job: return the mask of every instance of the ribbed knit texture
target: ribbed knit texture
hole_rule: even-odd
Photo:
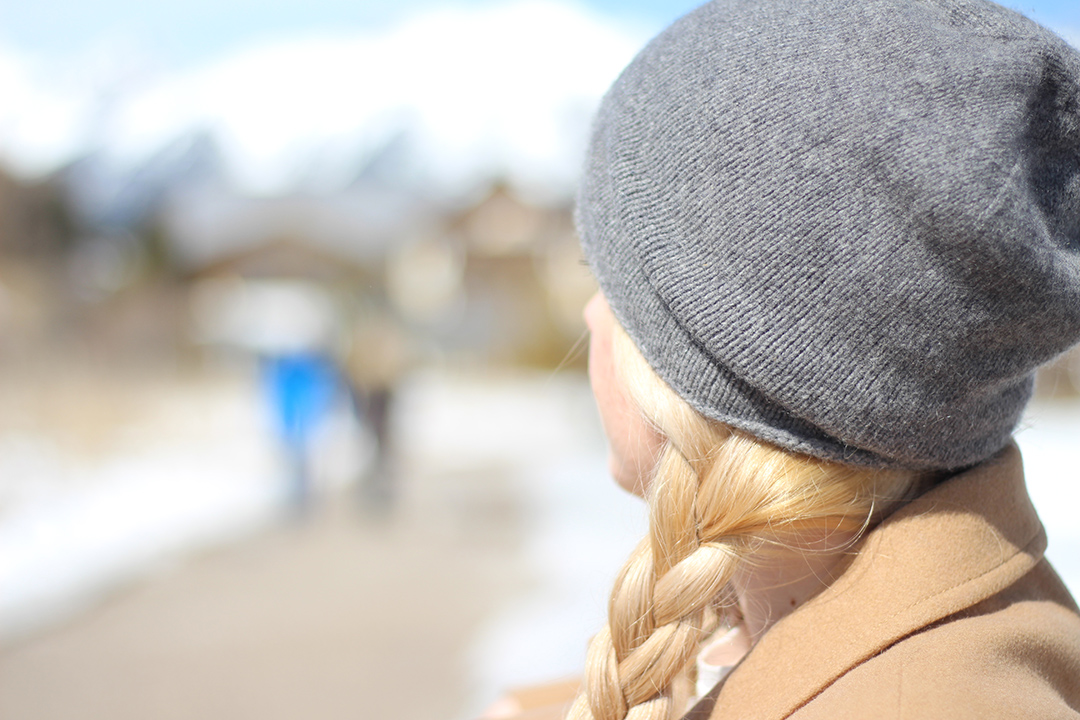
[[[977,463],[1005,445],[1031,393],[1033,370],[1080,340],[1080,54],[1055,35],[1013,12],[980,0],[718,0],[693,11],[652,41],[615,82],[598,112],[579,198],[578,223],[585,251],[615,314],[659,374],[700,412],[794,451],[857,464],[919,468],[955,468]]]

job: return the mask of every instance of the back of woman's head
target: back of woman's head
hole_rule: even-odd
[[[955,471],[983,461],[1006,445],[1029,397],[1035,368],[1080,340],[1080,53],[1047,30],[986,0],[714,0],[675,23],[647,46],[616,81],[597,114],[577,209],[583,247],[621,329],[614,330],[619,376],[637,408],[663,439],[648,485],[651,532],[619,575],[609,609],[609,625],[591,645],[585,691],[572,712],[572,718],[669,718],[676,709],[672,688],[736,573],[774,547],[796,546],[813,533],[857,530],[919,488],[927,474]]]

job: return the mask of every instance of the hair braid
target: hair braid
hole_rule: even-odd
[[[682,708],[673,688],[677,676],[691,663],[707,630],[709,614],[747,557],[784,533],[815,527],[859,527],[866,524],[876,502],[897,500],[910,490],[915,478],[909,473],[879,472],[791,455],[696,413],[653,373],[621,328],[616,329],[613,341],[619,374],[644,415],[667,439],[649,486],[650,530],[619,573],[609,601],[607,625],[593,639],[588,653],[584,690],[567,715],[570,720],[670,720]]]

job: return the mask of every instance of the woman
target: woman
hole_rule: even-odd
[[[651,504],[651,530],[615,582],[607,623],[591,644],[581,693],[568,713],[575,720],[698,718],[1080,718],[1080,613],[1044,557],[1045,536],[1024,489],[1020,456],[1010,437],[1030,395],[1034,369],[1080,340],[1080,54],[1057,37],[1013,12],[981,0],[715,0],[680,20],[649,44],[608,91],[596,120],[577,212],[583,247],[603,291],[586,310],[592,336],[590,375],[610,442],[613,476]]]

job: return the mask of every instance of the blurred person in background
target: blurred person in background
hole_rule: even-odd
[[[372,457],[360,485],[360,501],[363,508],[376,514],[386,512],[391,508],[395,496],[394,469],[392,461],[393,438],[391,434],[393,403],[396,390],[412,359],[412,343],[403,325],[383,303],[372,303],[354,324],[344,365],[358,413],[369,430],[373,446]]]
[[[246,347],[258,358],[263,402],[279,444],[285,466],[287,503],[292,512],[302,516],[309,511],[315,498],[317,441],[337,410],[347,404],[348,384],[336,355],[341,322],[328,292],[316,283],[307,280],[279,278],[240,282],[216,309],[222,317],[233,316],[232,341]]]
[[[623,487],[648,499],[651,530],[624,566],[610,598],[608,623],[591,641],[583,682],[565,684],[511,694],[486,716],[599,720],[691,718],[1080,718],[1080,615],[1076,603],[1044,558],[1045,534],[1025,490],[1021,457],[1011,436],[1031,393],[1034,370],[1080,340],[1080,54],[1055,35],[1017,14],[982,0],[778,0],[766,3],[715,0],[679,20],[644,49],[609,90],[596,118],[577,210],[582,243],[602,289],[585,310],[591,334],[590,377],[609,441],[611,473]]]
[[[262,377],[268,402],[283,448],[288,466],[288,503],[295,512],[302,514],[307,512],[312,501],[312,448],[315,435],[333,410],[336,398],[343,392],[344,385],[341,374],[332,358],[327,353],[315,351],[297,351],[285,353],[270,353],[261,358]]]
[[[415,360],[412,338],[381,293],[365,287],[356,294],[355,307],[346,313],[327,284],[300,277],[241,278],[209,278],[196,287],[193,304],[201,335],[211,342],[243,349],[258,359],[262,405],[278,445],[287,481],[285,498],[290,508],[304,515],[322,491],[347,483],[358,483],[361,509],[379,514],[389,509],[393,499],[390,420],[392,400],[396,387]]]

